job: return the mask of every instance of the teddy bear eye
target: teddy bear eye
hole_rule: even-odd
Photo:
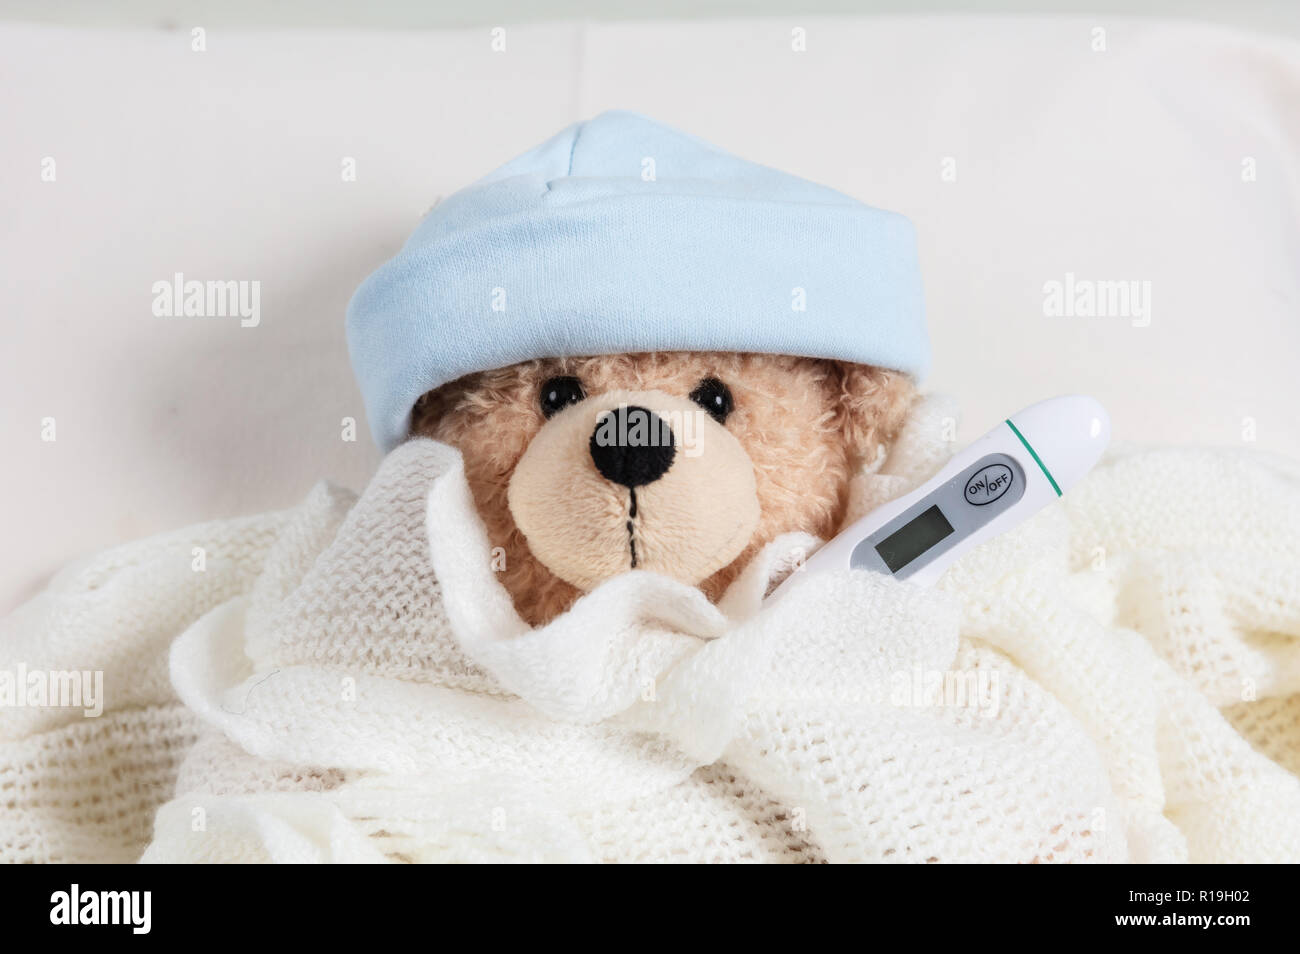
[[[724,423],[726,419],[734,408],[734,404],[730,390],[723,382],[715,378],[706,378],[693,390],[689,396],[691,400],[698,404],[719,423]]]
[[[548,379],[542,386],[540,397],[541,410],[546,418],[550,418],[564,408],[582,401],[586,395],[578,378],[571,376],[559,376]]]

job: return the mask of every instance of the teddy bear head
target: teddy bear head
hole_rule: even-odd
[[[726,352],[656,352],[528,361],[463,377],[420,398],[413,413],[412,433],[448,442],[462,452],[468,482],[492,544],[505,554],[496,567],[521,616],[534,625],[544,623],[606,578],[635,569],[659,572],[718,597],[758,549],[782,533],[800,530],[828,539],[843,521],[851,478],[896,432],[912,396],[911,380],[898,372],[836,360]]]
[[[786,530],[804,530],[827,539],[845,514],[851,475],[893,433],[929,358],[914,230],[905,217],[865,205],[843,193],[740,158],[641,116],[613,111],[576,124],[435,205],[397,254],[362,283],[348,307],[348,345],[375,439],[385,451],[416,434],[460,448],[466,476],[491,541],[506,554],[500,577],[526,620],[541,623],[610,576],[639,569],[667,575],[718,597],[760,546]]]

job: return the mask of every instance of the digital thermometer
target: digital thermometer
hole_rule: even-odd
[[[1110,424],[1106,410],[1090,396],[1070,395],[1045,400],[1022,410],[956,454],[939,473],[913,492],[874,509],[815,552],[804,564],[804,571],[863,568],[925,585],[935,582],[952,562],[984,541],[1015,526],[1067,491],[1095,465],[1109,442]],[[785,581],[767,599],[775,599],[789,581]]]

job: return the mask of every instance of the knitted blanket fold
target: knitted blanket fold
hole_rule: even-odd
[[[527,627],[493,574],[498,560],[472,505],[457,451],[423,439],[394,450],[361,496],[322,484],[292,511],[202,525],[115,549],[70,568],[0,625],[0,859],[11,861],[1067,861],[1300,861],[1300,473],[1294,465],[1239,450],[1116,450],[1061,502],[966,556],[931,590],[860,572],[805,574],[769,607],[761,599],[818,541],[793,534],[768,546],[715,606],[694,589],[642,571],[610,579],[545,628]],[[944,462],[950,402],[932,397],[920,403],[888,455],[854,484],[851,518],[918,485]],[[82,707],[23,704],[17,674],[103,673],[103,714],[89,718]]]

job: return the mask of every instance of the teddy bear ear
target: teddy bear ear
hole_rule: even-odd
[[[412,407],[409,436],[448,439],[446,435],[441,435],[439,425],[451,412],[463,406],[467,397],[472,391],[473,375],[444,385],[421,396]]]
[[[409,436],[433,437],[439,410],[446,402],[435,399],[435,392],[427,392],[418,399],[412,408]]]
[[[874,458],[879,445],[892,441],[905,420],[916,393],[912,378],[901,372],[849,362],[833,361],[831,381],[838,393],[837,410],[841,432],[847,444],[861,459],[870,460]]]

